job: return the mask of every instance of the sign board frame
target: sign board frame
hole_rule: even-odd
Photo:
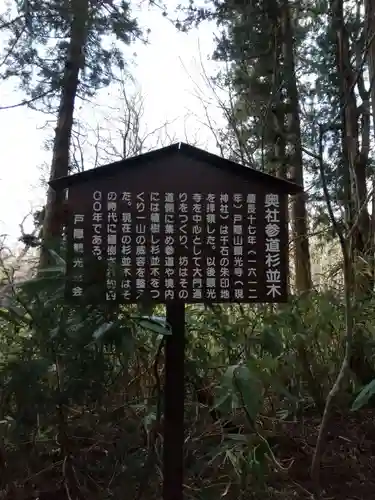
[[[299,192],[299,187],[292,183],[234,163],[188,145],[179,144],[51,182],[55,190],[68,189],[67,251],[67,297],[69,301],[135,303],[139,301],[161,303],[181,301],[185,303],[268,302],[283,302],[287,301],[288,236],[287,194]]]

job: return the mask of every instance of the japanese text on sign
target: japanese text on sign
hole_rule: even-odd
[[[280,266],[281,262],[280,257],[280,205],[279,196],[276,194],[266,194],[265,199],[265,239],[266,289],[267,295],[272,297],[273,299],[281,295],[281,271]]]
[[[176,300],[187,302],[245,302],[276,301],[283,293],[284,270],[280,253],[281,249],[280,238],[282,225],[286,222],[281,216],[279,194],[240,193],[134,192],[107,192],[96,190],[92,193],[91,214],[73,214],[73,238],[71,243],[73,250],[72,296],[81,297],[85,290],[85,255],[89,254],[94,261],[106,264],[105,286],[105,301],[135,302],[145,296],[157,302],[166,302]]]

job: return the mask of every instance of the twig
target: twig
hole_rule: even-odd
[[[24,106],[27,106],[38,100],[43,98],[55,92],[54,88],[49,90],[37,96],[27,100],[24,100],[19,103],[11,105],[5,106],[0,106],[0,110],[5,110],[12,109]]]

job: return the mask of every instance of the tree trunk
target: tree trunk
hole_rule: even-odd
[[[56,127],[50,176],[50,180],[69,175],[69,153],[72,131],[75,100],[79,83],[79,72],[84,66],[84,52],[86,41],[86,27],[88,16],[89,0],[75,0],[71,3],[74,8],[69,47],[62,82],[62,89]],[[61,242],[63,219],[63,204],[65,197],[65,193],[56,193],[49,187],[42,232],[43,246],[40,261],[40,268],[46,267],[49,263],[47,247],[57,249]]]
[[[365,0],[366,34],[366,42],[368,45],[368,62],[370,81],[370,90],[372,111],[373,131],[375,137],[375,0]]]
[[[287,179],[286,142],[285,119],[285,114],[283,92],[283,76],[280,70],[282,56],[281,47],[281,32],[279,18],[279,6],[277,0],[267,0],[264,7],[267,12],[267,17],[271,26],[272,54],[272,86],[270,98],[272,118],[269,125],[273,132],[271,136],[273,140],[271,158],[271,168],[268,172],[283,179]],[[261,134],[265,135],[263,129]],[[267,149],[271,145],[267,144]]]
[[[365,31],[366,35],[365,39],[368,49],[368,64],[370,84],[371,112],[372,116],[373,134],[375,139],[375,0],[364,0],[365,8],[365,20],[366,18]],[[374,253],[375,245],[375,197],[374,193],[375,185],[375,173],[372,176],[372,188],[373,192],[372,199],[371,233],[372,255],[373,262],[372,265],[372,276],[374,282],[375,280],[375,257]]]
[[[367,172],[369,149],[369,104],[368,93],[364,89],[362,69],[358,75],[352,66],[349,34],[345,24],[342,0],[336,0],[331,4],[332,25],[336,38],[336,57],[341,99],[340,103],[342,119],[343,155],[344,172],[343,176],[345,184],[349,184],[346,201],[347,222],[352,234],[352,241],[353,257],[356,261],[358,255],[364,262],[368,259],[370,228],[370,223],[367,205]],[[372,280],[368,280],[363,272],[357,273],[356,287],[360,290],[367,292],[371,286]],[[358,107],[355,89],[356,85],[363,101],[362,105]],[[361,127],[358,123],[361,118]],[[358,139],[361,133],[361,140]]]
[[[336,63],[338,75],[340,97],[343,165],[343,174],[345,195],[347,234],[350,234],[351,259],[356,263],[359,256],[363,262],[368,256],[368,247],[370,231],[370,223],[366,200],[367,196],[366,175],[366,170],[368,162],[369,136],[368,123],[368,98],[365,94],[362,73],[356,74],[353,69],[351,62],[350,40],[344,17],[343,0],[332,0],[331,5],[331,24],[336,40]],[[371,362],[367,359],[365,351],[366,336],[360,323],[355,329],[349,367],[364,386],[375,377],[375,372]],[[355,291],[357,295],[368,292],[372,287],[372,281],[360,269],[356,274]],[[355,91],[356,84],[363,102],[362,110],[358,107]],[[360,130],[359,123],[360,116],[362,124]],[[361,141],[358,140],[361,131]]]
[[[302,186],[304,183],[300,117],[299,112],[299,96],[296,79],[294,53],[293,28],[291,21],[290,8],[288,0],[283,0],[281,8],[281,20],[283,49],[284,71],[284,81],[287,97],[287,133],[289,148],[289,159],[291,167],[291,176],[294,182]],[[310,290],[312,286],[311,277],[311,269],[307,222],[306,199],[305,194],[301,194],[293,197],[291,209],[295,249],[294,253],[295,265],[295,286],[297,293],[303,293]]]
[[[350,150],[346,135],[347,128],[347,121],[351,119],[350,113],[348,112],[347,105],[348,104],[347,97],[348,90],[346,84],[344,76],[347,71],[344,60],[343,55],[344,50],[349,50],[345,48],[343,32],[343,6],[341,0],[333,0],[331,3],[331,14],[332,18],[331,27],[335,35],[336,43],[336,64],[338,75],[340,99],[341,138],[342,155],[341,160],[341,172],[343,184],[343,198],[342,202],[344,207],[345,219],[345,224],[350,228],[354,219],[354,208],[352,204],[352,174],[351,176]],[[350,96],[351,101],[353,96]]]

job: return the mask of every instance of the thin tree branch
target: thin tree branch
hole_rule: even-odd
[[[35,97],[28,100],[24,100],[19,103],[13,105],[5,106],[0,106],[0,110],[5,110],[12,109],[24,106],[27,106],[38,100],[50,95],[56,91],[51,89]]]

